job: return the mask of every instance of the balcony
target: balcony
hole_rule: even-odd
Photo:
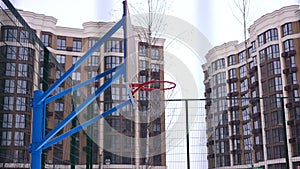
[[[289,85],[287,86],[285,86],[284,89],[286,91],[291,91],[291,86]]]
[[[295,143],[296,142],[296,138],[290,138],[289,141],[289,143]]]
[[[231,125],[239,125],[240,124],[240,120],[236,119],[238,120],[233,120],[228,123]]]
[[[296,52],[295,50],[290,50],[287,55],[290,57],[291,56],[295,56]]]
[[[289,109],[293,107],[292,103],[290,102],[286,104],[286,108],[290,108]]]
[[[151,76],[154,77],[160,77],[160,71],[156,72],[158,71],[151,71]]]
[[[285,57],[284,58],[288,57],[288,52],[282,52],[281,55],[281,57]]]
[[[66,50],[69,51],[73,51],[73,47],[66,47]]]
[[[296,73],[298,70],[298,68],[296,67],[291,67],[290,70],[291,73]]]
[[[148,76],[148,71],[146,70],[142,70],[139,72],[140,76]]]
[[[248,74],[252,74],[258,71],[256,70],[258,69],[257,66],[253,66],[249,71]]]
[[[255,112],[257,113],[253,113],[251,116],[251,118],[254,118],[252,119],[259,117],[260,117],[261,113],[259,112]]]
[[[254,146],[253,144],[253,149],[256,150],[262,150],[263,149],[263,145],[261,144],[255,144]]]
[[[257,134],[262,133],[262,129],[260,128],[256,128],[258,129],[253,129],[252,132],[253,134]]]
[[[294,120],[288,120],[287,123],[289,126],[293,126],[294,124]]]
[[[254,87],[258,87],[258,81],[256,81],[252,83],[251,82],[250,89],[256,88]]]
[[[237,82],[238,80],[238,78],[230,78],[232,79],[228,79],[227,82],[228,83]]]
[[[290,69],[288,68],[284,69],[283,70],[283,74],[289,74],[290,73]]]
[[[229,97],[233,97],[238,96],[239,92],[235,91],[236,92],[231,92],[226,95]]]
[[[210,88],[206,88],[205,92],[207,93],[211,93],[212,89]]]

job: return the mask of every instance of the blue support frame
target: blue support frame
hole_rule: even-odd
[[[114,112],[131,103],[133,103],[132,99],[134,99],[130,95],[130,91],[128,91],[129,96],[128,100],[97,116],[70,130],[69,131],[54,138],[53,137],[60,131],[73,119],[79,114],[102,93],[117,79],[121,76],[123,76],[126,83],[126,65],[127,47],[126,38],[127,38],[126,21],[127,5],[125,0],[123,3],[123,16],[121,20],[117,23],[88,51],[67,71],[46,91],[44,92],[40,90],[34,91],[34,97],[32,100],[33,115],[32,124],[32,143],[30,147],[31,159],[31,169],[41,169],[42,150],[46,149],[59,141],[93,124],[102,118],[107,116]],[[86,81],[72,87],[62,92],[50,97],[49,98],[50,94],[54,92],[76,69],[80,67],[85,60],[89,57],[117,31],[121,28],[123,26],[124,34],[124,62],[118,66],[100,74]],[[100,79],[110,74],[113,74],[110,79],[107,80],[91,95],[63,120],[51,131],[45,136],[44,135],[45,125],[44,127],[45,115],[45,108],[48,103],[55,101],[55,100],[64,96],[69,93],[87,85]],[[128,87],[127,90],[131,90]]]

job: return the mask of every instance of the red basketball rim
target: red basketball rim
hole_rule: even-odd
[[[132,94],[135,94],[138,90],[142,89],[147,91],[160,90],[167,90],[174,89],[176,87],[176,83],[170,81],[160,80],[150,80],[152,81],[148,81],[143,83],[132,83],[131,86],[132,90]],[[170,87],[162,88],[156,88],[146,87],[151,84],[155,84],[156,83],[166,83],[171,85]]]

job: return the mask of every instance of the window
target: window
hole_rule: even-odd
[[[241,92],[244,92],[248,90],[248,80],[246,79],[242,81],[241,84]]]
[[[120,88],[116,87],[111,87],[111,96],[113,100],[120,100]]]
[[[254,120],[253,124],[253,128],[256,129],[260,129],[261,127],[261,123],[260,119],[255,119],[257,120]]]
[[[151,51],[151,58],[154,59],[160,59],[160,52],[159,47],[156,47],[152,46]]]
[[[235,55],[230,55],[228,58],[228,65],[230,66],[236,64],[235,57]]]
[[[140,80],[139,78],[141,84],[142,83],[143,83],[147,81],[147,76],[140,76]]]
[[[97,72],[93,71],[88,71],[90,72],[86,72],[88,73],[88,77],[89,79],[95,77],[97,74]]]
[[[47,33],[43,32],[42,35],[42,40],[43,44],[47,47],[51,47],[52,45],[52,37],[51,33]]]
[[[24,146],[24,132],[15,131],[14,138],[14,146]]]
[[[230,98],[231,106],[238,106],[238,98],[236,97],[232,97]]]
[[[31,57],[34,55],[30,54],[32,55],[29,54],[32,53],[32,50],[28,48],[24,47],[20,47],[19,50],[19,58],[20,60],[24,60],[27,61],[29,57],[29,56]]]
[[[106,43],[105,48],[105,52],[121,52],[121,41],[119,40],[108,40]]]
[[[296,67],[295,56],[289,56],[291,57],[287,57],[286,60],[286,64],[285,64],[287,68],[292,67]]]
[[[1,120],[2,126],[4,128],[12,128],[12,124],[13,116],[12,114],[1,114],[2,118],[2,122]]]
[[[2,131],[1,137],[2,135],[1,140],[1,145],[4,146],[10,146],[11,145],[12,137],[12,132],[10,131]]]
[[[292,30],[292,23],[287,23],[282,26],[283,32],[283,36],[290,35],[293,33]]]
[[[256,53],[256,41],[252,41],[254,42],[251,42],[252,47],[251,48],[251,53],[250,54],[254,53],[255,51]]]
[[[264,40],[264,34],[260,34],[258,37],[258,45],[261,46],[265,43]]]
[[[273,141],[273,143],[283,142],[284,140],[283,136],[284,136],[283,128],[274,128],[276,129],[272,129]]]
[[[89,57],[88,62],[88,66],[98,66],[99,62],[99,57],[97,56],[93,55]]]
[[[28,75],[28,65],[26,64],[20,64],[19,62],[18,67],[18,76],[21,77],[27,77]]]
[[[252,110],[253,114],[260,112],[260,108],[259,105],[256,105],[252,107]]]
[[[66,56],[64,55],[56,55],[56,60],[59,62],[57,63],[64,64],[66,63]]]
[[[153,131],[156,132],[160,132],[160,123],[157,122],[153,124]]]
[[[294,43],[293,39],[289,39],[289,40],[284,41],[284,51],[287,52],[293,50],[294,50]]]
[[[22,94],[26,94],[27,90],[27,81],[22,80],[18,80],[18,82],[17,93]]]
[[[266,48],[267,53],[267,57],[268,59],[277,58],[279,57],[279,45],[272,45]]]
[[[148,62],[144,60],[140,60],[139,62],[139,66],[140,70],[147,70],[148,66]]]
[[[238,111],[235,110],[231,112],[231,116],[233,121],[236,120],[237,120],[239,119],[238,115]]]
[[[147,52],[147,47],[146,43],[140,43],[139,46],[139,55],[144,56],[146,56]]]
[[[236,78],[236,69],[234,68],[235,69],[230,69],[229,71],[229,75],[230,79],[235,78]]]
[[[55,105],[55,111],[64,111],[64,103],[62,103],[56,102]]]
[[[88,49],[92,48],[97,42],[99,40],[95,38],[89,38],[88,43]],[[95,51],[98,52],[100,51],[100,47]]]
[[[62,76],[62,72],[60,70],[56,70],[56,79],[58,79]],[[73,75],[73,74],[72,73],[72,75]]]
[[[81,39],[74,39],[73,42],[73,51],[77,52],[81,52],[82,48],[82,43]]]
[[[5,95],[4,100],[3,110],[14,110],[14,97],[12,96],[6,96]]]
[[[216,62],[217,66],[216,67],[217,71],[219,69],[221,69],[225,68],[225,60],[223,57],[222,59],[218,59]]]
[[[16,42],[18,37],[18,33],[17,29],[13,28],[5,28],[7,29],[2,29],[4,30],[2,36],[2,40],[5,41],[11,41]]]
[[[233,149],[235,150],[240,149],[240,140],[238,139],[234,139],[233,142]]]
[[[230,84],[230,92],[236,92],[237,90],[237,83],[235,82],[231,83]]]
[[[147,96],[148,92],[143,90],[140,90],[139,92],[140,100],[147,100],[148,97]]]
[[[265,52],[266,51],[262,50],[260,52],[259,50],[260,63],[264,63],[265,61]]]
[[[274,111],[270,114],[272,114],[272,125],[282,125],[283,119],[282,115],[282,111]]]
[[[239,63],[241,63],[245,61],[246,61],[246,52],[244,51],[238,54],[239,58]]]
[[[271,75],[269,76],[274,75],[281,74],[280,61],[274,61],[268,64],[268,75]]]
[[[66,41],[65,37],[57,37],[57,49],[60,50],[66,50]]]
[[[72,64],[74,64],[81,58],[79,56],[72,56]],[[91,56],[92,57],[91,55],[89,58],[89,60]]]
[[[244,138],[244,150],[251,150],[252,144],[252,140],[251,139],[253,138],[250,137],[248,138]],[[250,129],[246,132],[251,133]],[[251,135],[249,134],[248,134],[246,135]]]
[[[245,121],[250,120],[250,116],[249,109],[247,108],[243,110],[242,109],[243,121]]]
[[[5,86],[4,93],[14,93],[15,81],[16,80],[6,79],[5,82]]]
[[[265,32],[266,42],[266,43],[274,40],[278,40],[278,32],[276,28],[272,29],[271,29]]]
[[[76,81],[80,81],[81,77],[81,72],[75,72],[73,73],[72,74],[72,79]]]
[[[251,135],[251,123],[247,123],[243,125],[243,135]],[[247,116],[248,116],[248,115],[247,114]]]
[[[16,59],[17,57],[17,47],[15,46],[6,46],[6,58],[9,59]]]
[[[280,91],[282,91],[282,81],[281,77],[276,77],[269,80],[269,92]]]
[[[115,67],[119,65],[121,60],[119,56],[109,56],[105,57],[105,69],[108,70]]]
[[[16,110],[19,111],[27,111],[26,100],[26,98],[24,97],[17,97],[16,100]]]
[[[15,117],[15,128],[25,128],[25,115],[23,114],[16,114]]]
[[[281,77],[275,77],[274,81],[275,79],[275,90],[278,91],[282,91],[282,81]]]
[[[20,42],[25,43],[30,43],[28,42],[32,43],[33,42],[32,38],[29,33],[29,32],[25,30],[21,30],[20,33]]]
[[[152,64],[151,67],[151,71],[154,72],[159,72],[160,68],[160,65],[158,64]]]
[[[6,68],[5,75],[8,76],[15,76],[16,73],[15,68],[16,68],[16,64],[14,63],[6,63]]]
[[[242,101],[241,99],[242,105],[242,107],[248,106],[249,96],[249,94],[247,93],[243,95],[242,96]]]
[[[246,77],[247,73],[247,68],[245,64],[243,67],[242,65],[239,69],[240,73],[240,78]]]

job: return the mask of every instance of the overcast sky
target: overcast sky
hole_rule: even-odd
[[[238,12],[233,0],[183,0],[185,1],[177,0],[167,0],[167,9],[166,13],[179,17],[186,20],[192,24],[198,27],[203,34],[208,37],[209,41],[215,46],[231,40],[242,40],[242,26],[235,17],[240,17],[241,14]],[[82,22],[93,21],[117,21],[122,16],[118,16],[122,8],[122,0],[44,0],[12,0],[12,2],[16,8],[34,12],[41,13],[52,16],[58,19],[58,25],[62,26],[82,28]],[[300,4],[300,0],[250,0],[250,7],[248,23],[249,27],[254,20],[265,14],[285,6],[293,4]],[[129,3],[138,5],[138,0],[128,0]]]

